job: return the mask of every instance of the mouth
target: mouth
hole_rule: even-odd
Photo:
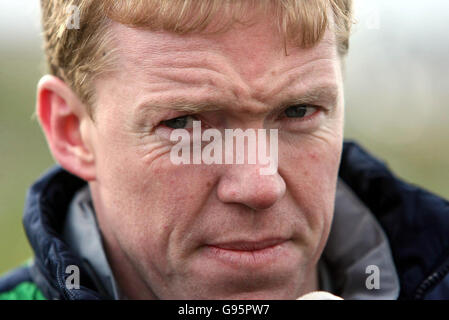
[[[256,251],[265,249],[279,245],[287,240],[285,239],[275,238],[273,239],[269,239],[258,241],[236,241],[214,244],[210,246],[225,250],[240,251]]]
[[[266,267],[280,259],[288,253],[286,249],[289,243],[289,239],[277,238],[273,238],[271,239],[265,239],[258,241],[234,241],[209,244],[205,246],[205,251],[209,258],[216,260],[223,264],[233,267],[242,268],[246,267],[251,268]]]

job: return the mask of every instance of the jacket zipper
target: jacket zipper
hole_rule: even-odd
[[[449,271],[449,264],[446,264],[444,267],[428,276],[415,291],[414,299],[419,300],[423,299],[424,295],[426,292],[428,290],[433,286],[439,281],[445,277]]]

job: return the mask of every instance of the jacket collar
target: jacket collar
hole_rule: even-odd
[[[75,193],[86,183],[60,167],[56,166],[43,175],[29,190],[25,206],[23,220],[25,231],[35,255],[34,264],[31,271],[32,277],[48,299],[64,299],[73,300],[102,299],[101,295],[94,290],[95,286],[82,268],[80,268],[80,290],[69,290],[66,286],[67,279],[72,273],[67,268],[72,265],[81,266],[81,262],[70,250],[62,239],[61,233],[68,206]]]
[[[97,290],[110,299],[116,300],[125,298],[120,292],[109,264],[103,244],[103,239],[98,224],[90,192],[89,186],[87,185],[77,192],[71,201],[65,221],[63,231],[63,238],[72,251],[82,260],[82,266],[87,272],[94,283]]]

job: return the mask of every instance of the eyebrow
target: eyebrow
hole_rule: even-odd
[[[141,107],[148,108],[156,110],[164,109],[164,110],[168,109],[178,111],[193,112],[212,111],[224,108],[220,107],[219,104],[207,102],[206,101],[202,102],[195,102],[191,100],[184,98],[174,98],[164,103],[154,103],[146,104]]]
[[[226,105],[229,105],[229,102],[218,103],[217,99],[208,99],[211,101],[196,102],[191,99],[183,97],[176,97],[164,102],[147,102],[143,103],[137,107],[137,116],[144,116],[148,114],[148,112],[156,112],[160,110],[172,110],[181,112],[185,112],[193,114],[203,112],[212,111],[216,111],[224,109]],[[307,104],[319,101],[326,100],[330,102],[335,102],[339,94],[337,85],[331,84],[333,85],[323,85],[314,87],[308,90],[303,94],[295,95],[291,94],[292,98],[288,98],[284,101],[274,107],[268,110],[280,109],[290,105]]]
[[[208,111],[215,111],[223,109],[223,104],[212,103],[207,101],[200,102],[196,102],[190,99],[182,97],[176,97],[169,100],[165,102],[145,102],[139,105],[136,109],[136,116],[138,119],[146,116],[152,112],[164,111],[171,110],[182,112],[192,113],[191,114]]]
[[[281,108],[289,105],[307,104],[319,101],[325,101],[335,103],[339,95],[338,87],[335,83],[331,85],[324,85],[318,86],[306,91],[306,93],[301,95],[295,96],[281,103]]]

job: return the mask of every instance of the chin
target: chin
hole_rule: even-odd
[[[230,300],[294,300],[301,295],[299,294],[281,290],[277,291],[265,290],[260,290],[262,291],[248,292],[237,293],[227,296],[225,296],[221,299]]]
[[[285,275],[273,277],[272,278],[254,274],[246,277],[223,277],[225,276],[215,278],[191,280],[178,285],[176,289],[172,290],[173,296],[169,299],[217,300],[292,300],[311,290],[305,290],[306,286],[303,286],[297,274],[290,276]],[[179,293],[182,293],[180,297]]]

